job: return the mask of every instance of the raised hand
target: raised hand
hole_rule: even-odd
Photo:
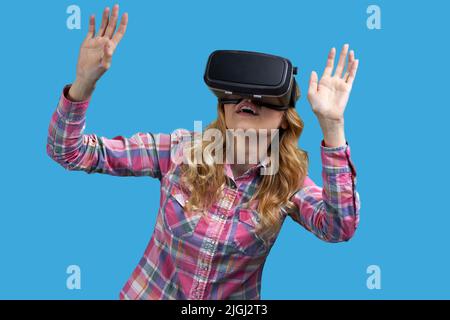
[[[332,76],[336,52],[336,48],[332,48],[329,53],[327,63],[321,79],[319,82],[317,74],[314,70],[311,75],[308,93],[308,99],[312,107],[313,112],[319,117],[331,120],[342,120],[356,74],[358,68],[359,60],[355,59],[354,51],[352,49],[348,56],[348,63],[346,72],[344,73],[345,60],[348,53],[349,45],[345,44],[340,54],[338,64]]]
[[[76,79],[69,93],[69,95],[77,100],[81,100],[85,99],[91,94],[96,83],[107,70],[111,67],[112,57],[116,48],[126,32],[128,21],[128,14],[124,12],[119,26],[116,31],[119,14],[119,5],[113,5],[111,16],[109,7],[106,7],[103,12],[102,21],[100,28],[96,35],[95,30],[95,15],[91,15],[89,23],[89,29],[85,39],[81,45],[76,71]]]
[[[317,73],[313,71],[310,78],[308,93],[308,99],[311,105],[313,111],[317,117],[323,131],[326,145],[335,146],[341,145],[345,143],[344,130],[344,111],[346,107],[359,64],[359,60],[355,59],[355,55],[353,50],[348,53],[349,48],[349,44],[345,44],[342,49],[337,66],[333,74],[334,65],[336,53],[336,49],[332,48],[329,53],[325,69],[319,82]],[[348,54],[348,60],[347,68],[344,73],[345,61]]]

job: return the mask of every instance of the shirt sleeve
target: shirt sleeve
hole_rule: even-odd
[[[171,150],[179,141],[179,136],[176,132],[171,134],[159,133],[148,133],[138,132],[130,137],[118,136],[111,139],[93,134],[84,134],[86,119],[86,113],[90,100],[75,102],[69,100],[67,95],[71,85],[64,86],[58,105],[52,116],[48,130],[47,147],[47,154],[55,161],[68,170],[83,171],[90,173],[102,173],[117,176],[148,176],[161,179],[169,169],[171,161],[170,156]]]
[[[291,201],[295,204],[296,209],[288,212],[293,219],[319,238],[327,242],[337,242],[348,241],[354,234],[359,222],[360,201],[358,193],[355,188],[356,184],[356,169],[350,157],[350,147],[346,141],[346,145],[338,147],[326,147],[322,139],[321,148],[322,170],[323,187],[317,186],[308,175],[305,179],[303,187],[291,197]]]

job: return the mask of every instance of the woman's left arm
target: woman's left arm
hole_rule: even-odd
[[[332,75],[336,52],[335,47],[330,50],[324,72],[319,82],[316,71],[311,72],[308,94],[308,99],[314,113],[318,118],[324,137],[321,144],[321,151],[323,187],[317,186],[310,178],[306,177],[302,189],[295,193],[291,199],[296,206],[296,210],[290,214],[294,220],[298,222],[321,239],[328,242],[336,242],[347,241],[352,237],[359,223],[359,212],[360,206],[359,195],[356,191],[356,171],[350,157],[350,147],[346,140],[344,132],[344,113],[356,74],[359,62],[355,57],[353,50],[348,52],[349,47],[346,43],[341,51],[336,71]],[[348,62],[346,73],[344,73],[345,61],[348,53]]]
[[[327,242],[340,242],[350,240],[353,236],[359,223],[359,218],[360,204],[359,195],[356,189],[356,169],[351,159],[350,146],[347,144],[337,147],[326,147],[322,139],[321,147],[322,173],[323,187],[318,186],[309,176],[306,176],[302,188],[289,199],[296,205],[287,212],[293,219],[319,238]]]

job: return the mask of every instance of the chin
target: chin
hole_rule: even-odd
[[[240,122],[231,127],[231,128],[236,130],[239,129],[247,130],[248,129],[257,129],[254,124],[249,123],[245,122]]]

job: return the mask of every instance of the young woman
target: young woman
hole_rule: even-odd
[[[308,154],[297,147],[304,124],[294,108],[280,111],[264,107],[245,99],[236,104],[218,104],[218,118],[206,129],[216,129],[225,135],[228,129],[279,129],[279,168],[274,175],[262,175],[260,170],[268,165],[266,159],[258,158],[257,164],[238,164],[233,161],[222,163],[199,163],[174,161],[181,152],[200,150],[207,153],[209,143],[204,141],[189,149],[185,138],[194,136],[191,131],[179,129],[170,134],[158,133],[137,133],[129,138],[120,136],[110,139],[92,134],[84,134],[86,112],[97,81],[110,67],[114,51],[126,31],[128,16],[124,13],[118,28],[119,8],[115,5],[110,16],[108,7],[104,10],[100,30],[95,34],[95,16],[90,17],[89,33],[81,46],[75,82],[65,86],[49,126],[47,152],[49,156],[68,170],[82,170],[88,173],[102,173],[119,176],[147,176],[158,178],[161,183],[160,207],[154,231],[142,258],[120,293],[120,299],[259,299],[263,265],[287,215],[325,242],[347,241],[352,237],[359,222],[359,196],[355,189],[356,171],[350,157],[350,148],[344,136],[344,113],[358,66],[353,51],[348,52],[348,44],[343,47],[334,73],[335,48],[331,49],[323,75],[319,82],[317,73],[312,71],[308,93],[308,99],[323,131],[321,149],[323,188],[317,185],[307,176]],[[255,116],[239,112],[244,105],[257,111]],[[238,149],[234,151],[249,153],[248,149]],[[348,54],[348,67],[344,68]],[[230,146],[222,145],[225,150]]]

